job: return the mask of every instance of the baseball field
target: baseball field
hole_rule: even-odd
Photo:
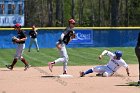
[[[135,83],[138,79],[138,64],[136,56],[135,57],[134,47],[127,47],[103,48],[105,47],[100,48],[96,47],[98,48],[67,48],[68,52],[70,60],[69,59],[68,68],[68,74],[74,76],[71,78],[63,78],[57,77],[62,74],[62,63],[58,64],[59,65],[54,66],[52,74],[49,70],[47,64],[50,61],[52,61],[59,57],[59,54],[57,49],[56,48],[46,49],[40,49],[40,53],[33,49],[29,53],[27,49],[25,49],[24,54],[24,56],[28,62],[32,65],[32,67],[26,71],[23,70],[24,66],[22,62],[20,61],[16,64],[15,69],[11,71],[6,68],[5,67],[6,64],[11,64],[15,53],[15,49],[0,49],[0,93],[45,93],[43,92],[52,93],[92,93],[90,92],[99,93],[139,93],[140,91],[140,87],[135,84]],[[95,77],[96,73],[93,73],[88,75],[84,77],[79,77],[79,71],[84,71],[97,65],[103,65],[107,63],[109,59],[106,55],[102,60],[98,60],[98,57],[104,49],[107,49],[111,51],[119,50],[123,51],[123,59],[128,63],[130,71],[130,77],[128,77],[124,68],[120,68],[112,77]]]

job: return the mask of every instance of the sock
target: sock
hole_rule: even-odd
[[[21,60],[27,67],[28,63],[23,57]]]
[[[14,66],[17,62],[17,59],[14,59],[12,64],[11,65],[13,68]]]
[[[85,72],[84,73],[84,74],[88,74],[94,72],[92,71],[94,70],[90,69]]]
[[[51,64],[55,64],[55,62],[51,62]]]

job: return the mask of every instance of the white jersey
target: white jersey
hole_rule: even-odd
[[[119,60],[115,59],[114,58],[115,54],[114,54],[111,52],[106,50],[102,52],[105,52],[102,54],[107,54],[110,58],[110,59],[106,66],[111,70],[114,72],[115,72],[122,66],[125,68],[129,67],[128,66],[125,61],[121,58]]]

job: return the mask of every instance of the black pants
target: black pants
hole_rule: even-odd
[[[140,79],[140,46],[136,46],[135,49],[135,53],[137,57],[139,64],[139,81]]]

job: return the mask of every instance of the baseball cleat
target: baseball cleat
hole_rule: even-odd
[[[63,74],[67,74],[67,71],[64,71]]]
[[[6,65],[7,68],[11,70],[14,68],[10,65]]]
[[[140,79],[138,82],[138,86],[140,86]]]
[[[83,77],[84,76],[84,72],[80,72],[80,77]]]
[[[99,73],[95,75],[100,77],[101,76],[102,78],[103,74],[102,74]]]
[[[25,71],[31,67],[31,65],[26,65],[24,71]]]
[[[48,63],[49,69],[52,73],[52,71],[53,66],[52,62],[50,62]]]

